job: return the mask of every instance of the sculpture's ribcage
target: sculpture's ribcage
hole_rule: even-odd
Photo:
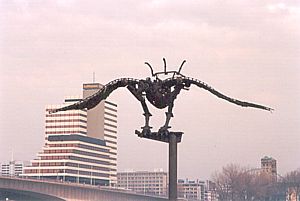
[[[156,91],[157,92],[151,91],[153,92],[147,92],[146,95],[147,100],[154,106],[157,108],[162,109],[168,106],[170,102],[170,94],[168,93],[163,93]]]

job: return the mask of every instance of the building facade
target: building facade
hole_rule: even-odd
[[[271,157],[266,156],[261,159],[261,169],[263,173],[267,173],[266,174],[271,176],[272,178],[272,180],[277,181],[277,163],[275,159]]]
[[[204,201],[205,199],[205,183],[204,181],[196,180],[187,180],[189,179],[184,180],[180,179],[179,181],[178,179],[178,196],[179,198],[183,198],[189,201]]]
[[[115,103],[108,101],[103,101],[96,106],[96,107],[92,109],[87,111],[87,136],[99,139],[105,140],[106,144],[109,149],[110,158],[110,162],[112,166],[110,170],[110,180],[112,185],[115,186],[117,183],[117,124],[117,106]],[[88,84],[83,84],[83,98],[86,98],[94,94],[104,86],[98,83],[90,83]]]
[[[25,162],[12,160],[6,163],[2,163],[1,166],[1,176],[10,176],[12,177],[19,176],[23,173],[23,169],[27,163]]]
[[[82,99],[76,96],[71,97],[71,96],[67,97],[66,96],[64,103],[60,105],[48,105],[46,106],[45,119],[45,138],[46,142],[49,136],[62,135],[74,135],[74,134],[83,136],[87,136],[87,111],[85,110],[71,110],[58,112],[53,114],[49,114],[49,111],[53,109],[57,109],[65,106],[73,104],[81,100],[83,100]]]
[[[206,181],[205,190],[204,197],[204,201],[215,201],[219,200],[217,199],[216,184],[212,181],[208,180]]]
[[[83,99],[78,97],[67,97],[63,105],[50,105],[46,106],[45,142],[42,151],[38,153],[37,158],[31,161],[33,166],[26,167],[23,176],[29,177],[53,179],[58,179],[66,181],[81,183],[86,183],[96,185],[108,185],[115,186],[117,179],[116,173],[117,167],[117,105],[108,101],[103,101],[97,106],[90,110],[71,110],[58,112],[53,114],[49,114],[49,110],[60,108],[74,103]],[[86,98],[96,92],[103,86],[97,83],[83,84],[83,98]]]
[[[158,171],[134,171],[118,172],[117,175],[117,186],[124,189],[131,190],[135,192],[144,194],[160,196],[167,196],[168,188],[168,173],[161,170],[156,170]]]

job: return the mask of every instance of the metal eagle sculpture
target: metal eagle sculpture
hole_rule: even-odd
[[[167,108],[165,124],[159,129],[158,134],[164,134],[168,133],[170,119],[174,116],[172,112],[174,105],[174,101],[182,90],[188,90],[192,84],[208,91],[218,97],[237,105],[244,107],[251,107],[271,111],[274,109],[261,105],[231,98],[219,92],[210,86],[200,80],[184,76],[181,72],[183,66],[186,61],[184,60],[180,66],[178,71],[167,71],[165,58],[163,58],[164,66],[164,71],[154,73],[151,65],[145,61],[145,64],[151,69],[151,79],[149,76],[145,79],[121,78],[112,81],[102,87],[98,92],[74,104],[57,109],[51,110],[50,113],[69,110],[80,109],[91,109],[98,105],[101,101],[105,99],[115,90],[120,87],[126,87],[135,97],[141,104],[144,112],[145,120],[145,124],[142,128],[142,132],[136,131],[139,137],[146,137],[152,134],[151,127],[149,124],[150,117],[152,116],[146,104],[146,99],[154,106],[159,109]],[[171,77],[162,80],[158,76],[162,74],[167,75],[171,74]]]

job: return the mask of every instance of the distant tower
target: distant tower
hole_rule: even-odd
[[[266,156],[261,159],[261,167],[262,171],[272,176],[272,177],[276,182],[277,174],[277,165],[276,160],[271,157]]]

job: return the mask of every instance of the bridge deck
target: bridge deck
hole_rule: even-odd
[[[168,199],[164,198],[138,194],[127,190],[126,190],[95,186],[81,184],[61,182],[56,181],[42,180],[38,180],[22,178],[8,177],[4,177],[0,176],[0,192],[17,193],[22,194],[28,196],[32,196],[38,198],[35,200],[47,200],[46,197],[48,196],[52,199],[71,201],[87,201],[85,200],[94,201],[102,201],[100,200],[107,201],[164,201]],[[44,195],[44,199],[42,198]]]

